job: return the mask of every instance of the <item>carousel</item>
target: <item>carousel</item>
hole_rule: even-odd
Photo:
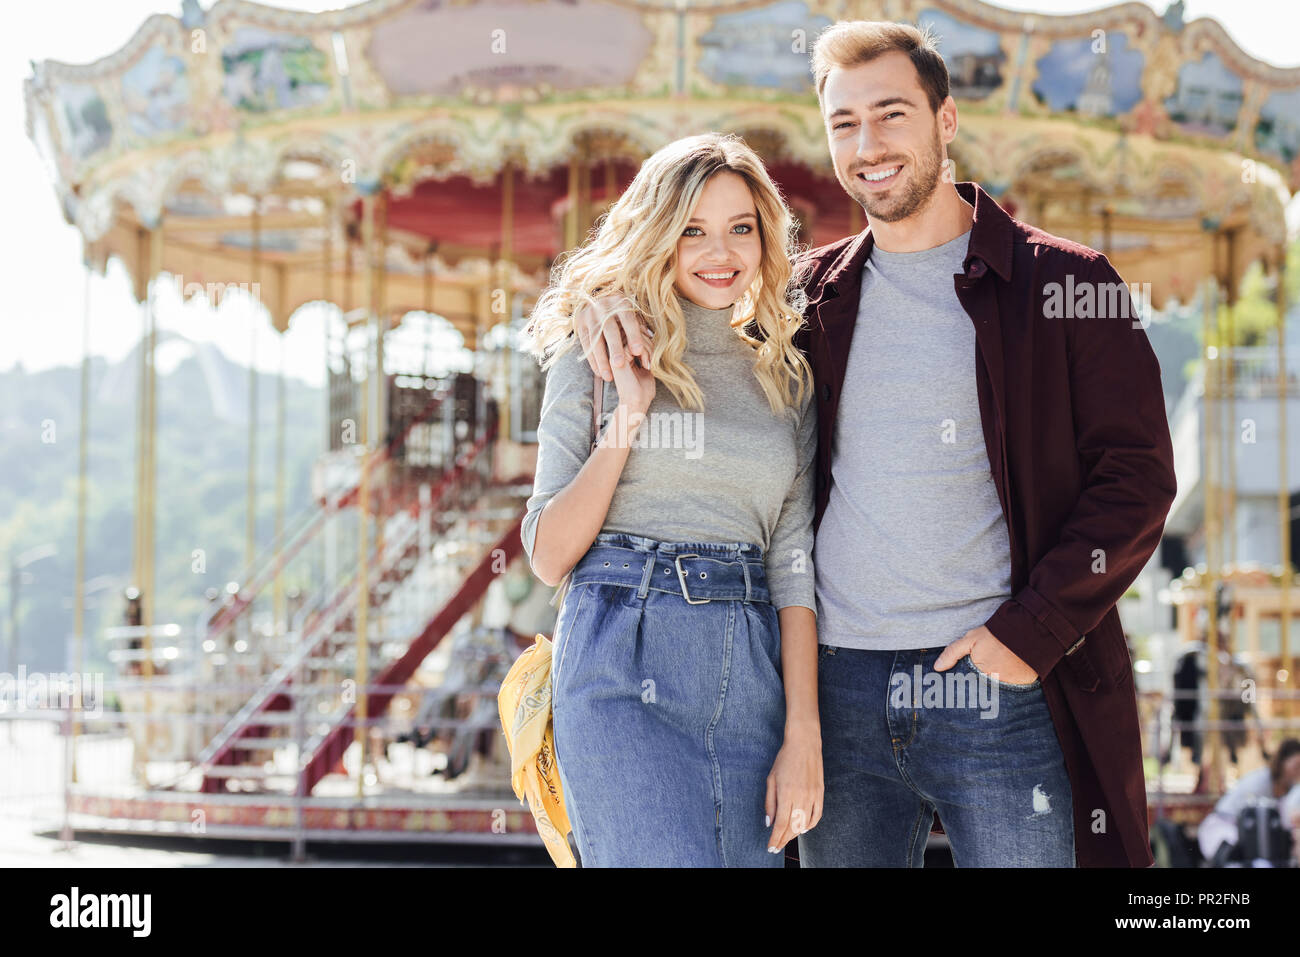
[[[1300,69],[1278,69],[1245,55],[1214,20],[1183,21],[1179,2],[1162,15],[1132,2],[1077,16],[1026,15],[972,0],[638,2],[634,0],[376,0],[312,15],[239,0],[185,1],[177,16],[151,16],[124,47],[91,64],[36,62],[25,86],[27,132],[47,163],[65,218],[83,237],[85,268],[102,274],[114,258],[130,272],[141,314],[131,589],[126,617],[102,633],[89,633],[78,597],[76,669],[110,668],[113,711],[72,725],[68,805],[74,829],[169,831],[305,841],[356,839],[537,841],[530,813],[514,799],[494,708],[495,686],[519,648],[509,627],[484,622],[492,585],[529,590],[519,531],[533,473],[542,378],[518,337],[557,257],[578,245],[649,154],[676,138],[709,130],[736,132],[758,151],[800,222],[800,242],[818,246],[862,230],[867,223],[834,178],[807,59],[817,32],[841,18],[909,20],[938,33],[961,112],[961,130],[950,151],[957,179],[979,181],[1016,217],[1103,250],[1153,313],[1175,305],[1205,309],[1205,383],[1227,382],[1234,306],[1243,275],[1260,266],[1281,291],[1287,239],[1283,208],[1300,184]],[[172,284],[186,300],[248,297],[278,334],[310,310],[326,310],[328,428],[312,473],[312,501],[297,510],[286,501],[283,457],[258,461],[260,416],[249,415],[244,559],[204,596],[159,587],[158,559],[175,560],[155,533],[158,442],[155,357],[161,284]],[[1266,584],[1284,611],[1274,686],[1293,693],[1288,562]],[[277,448],[284,445],[283,383],[249,372],[248,409],[273,407]],[[1219,575],[1220,482],[1205,495],[1209,588]],[[1273,385],[1283,422],[1293,378],[1278,321]],[[447,372],[435,359],[447,347],[469,354],[468,368]],[[106,774],[96,756],[115,739],[123,770]],[[274,473],[274,502],[258,501],[258,474]],[[256,535],[260,512],[270,515],[274,535]]]

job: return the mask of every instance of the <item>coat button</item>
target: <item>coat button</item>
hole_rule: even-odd
[[[985,263],[979,259],[975,259],[970,264],[967,274],[973,278],[978,278],[984,275],[986,268]]]
[[[829,401],[831,396],[831,389],[829,383],[824,383],[822,389],[822,396],[824,401]]]

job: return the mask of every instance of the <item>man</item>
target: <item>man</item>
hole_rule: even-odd
[[[1157,546],[1176,485],[1158,365],[1126,288],[1104,255],[1011,219],[984,190],[948,177],[946,150],[959,126],[946,68],[931,39],[906,23],[840,22],[819,35],[813,54],[814,76],[837,179],[869,219],[863,233],[808,252],[795,267],[808,296],[801,342],[816,374],[819,427],[816,539],[820,701],[826,793],[822,821],[798,840],[803,866],[919,866],[936,811],[960,866],[1148,866],[1150,855],[1138,719],[1131,665],[1115,605]],[[620,314],[600,338],[595,317],[579,331],[595,369],[608,377],[608,344],[617,363],[645,346],[635,317]]]

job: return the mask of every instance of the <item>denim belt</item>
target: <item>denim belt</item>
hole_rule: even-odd
[[[749,602],[770,602],[763,559],[742,556],[735,547],[703,546],[702,550],[694,551],[689,543],[649,549],[596,542],[572,570],[571,586],[586,583],[610,584],[636,588],[641,599],[651,590],[681,595],[690,604],[702,604],[712,600],[739,600]]]

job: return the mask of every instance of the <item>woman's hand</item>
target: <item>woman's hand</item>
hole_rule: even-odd
[[[621,295],[606,293],[596,298],[598,309],[584,303],[574,315],[574,329],[589,365],[604,381],[615,381],[611,371],[611,359],[614,369],[625,368],[636,357],[648,363],[650,335],[644,320]]]
[[[796,835],[812,828],[820,821],[823,808],[824,788],[820,726],[815,720],[786,725],[784,741],[768,777],[765,806],[768,820],[773,828],[769,843],[769,851],[780,851]]]
[[[613,379],[618,392],[620,404],[627,407],[630,411],[645,415],[656,393],[656,381],[654,375],[648,368],[641,365],[642,359],[638,357],[629,364],[615,364],[613,372]]]

